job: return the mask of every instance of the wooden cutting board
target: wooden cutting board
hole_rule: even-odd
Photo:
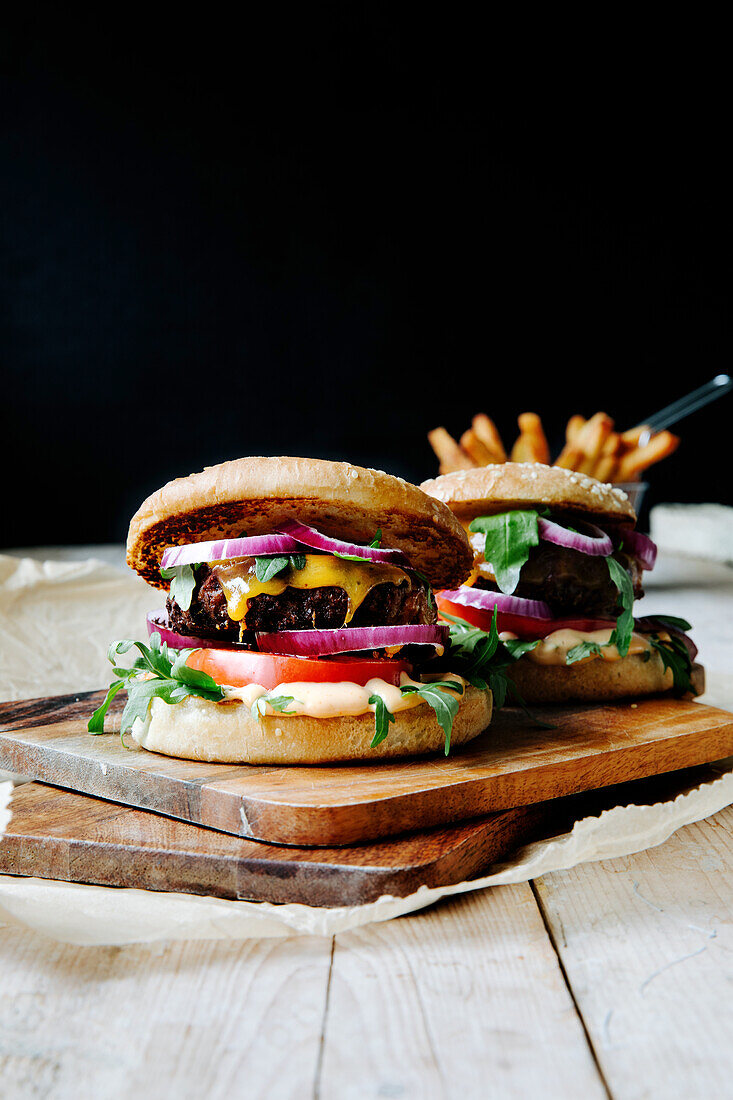
[[[405,896],[424,886],[447,885],[473,877],[535,835],[547,814],[547,808],[534,807],[505,811],[478,821],[352,848],[286,848],[244,839],[87,796],[31,782],[14,790],[11,822],[0,844],[0,873],[96,884],[210,895],[221,898],[300,903],[328,907],[363,904],[386,894]]]
[[[733,753],[733,713],[690,701],[662,697],[614,704],[545,708],[541,714],[555,728],[541,729],[515,710],[502,711],[483,735],[449,757],[438,756],[369,765],[331,765],[316,767],[259,767],[195,763],[124,747],[115,733],[93,736],[85,732],[87,719],[104,695],[100,691],[0,705],[0,766],[35,779],[238,835],[279,844],[336,846],[433,827],[721,759]]]
[[[642,805],[671,800],[684,791],[718,778],[721,770],[715,765],[689,769],[492,815],[480,820],[363,845],[330,849],[279,847],[230,835],[38,783],[27,784],[14,790],[11,823],[0,843],[0,873],[93,884],[201,894],[222,898],[299,903],[330,907],[368,903],[385,894],[404,897],[421,887],[447,885],[478,876],[529,841],[568,832],[579,818],[598,815],[614,805]]]

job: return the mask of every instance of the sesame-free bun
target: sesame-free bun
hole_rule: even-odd
[[[448,505],[456,515],[467,521],[481,515],[494,514],[510,510],[546,506],[554,510],[592,518],[604,522],[636,522],[636,514],[626,494],[616,487],[601,482],[587,475],[560,467],[540,464],[507,462],[448,473],[422,483],[420,489]]]
[[[292,457],[252,457],[232,460],[170,482],[144,500],[130,523],[127,546],[127,563],[149,583],[162,589],[168,585],[159,575],[160,558],[168,546],[270,532],[284,521],[295,519],[329,536],[354,543],[369,544],[380,527],[382,531],[382,547],[402,549],[413,568],[423,572],[434,587],[454,587],[469,574],[473,555],[463,529],[447,506],[396,476],[342,462]]]
[[[612,661],[594,659],[568,666],[537,664],[526,656],[521,658],[507,671],[516,686],[521,698],[527,705],[552,704],[574,702],[600,702],[660,693],[670,690],[674,684],[671,670],[665,670],[660,655],[655,651],[645,660],[645,654],[634,654]]]
[[[245,704],[239,701],[219,703],[191,696],[172,706],[159,698],[153,698],[147,725],[142,729],[136,725],[133,736],[143,748],[170,756],[200,761],[262,765],[300,765],[356,760],[366,763],[397,757],[443,751],[445,737],[432,708],[426,703],[396,713],[387,738],[373,750],[371,746],[375,727],[373,714],[323,718],[277,714],[256,719]],[[458,746],[477,736],[489,725],[492,711],[492,693],[466,685],[452,729],[451,746]]]

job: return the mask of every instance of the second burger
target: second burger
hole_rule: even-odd
[[[657,550],[651,539],[635,530],[636,516],[625,492],[584,474],[554,466],[508,462],[446,474],[422,484],[423,489],[449,506],[468,532],[474,552],[474,571],[462,585],[436,593],[442,616],[453,624],[454,638],[460,638],[470,628],[498,632],[505,651],[514,659],[506,668],[519,700],[529,704],[599,701],[669,691],[694,692],[692,663],[697,652],[687,633],[691,626],[683,619],[670,615],[634,619],[633,604],[643,595],[642,576],[654,566]]]

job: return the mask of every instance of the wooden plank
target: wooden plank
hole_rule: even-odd
[[[244,1094],[253,1100],[286,1100],[312,1095],[320,1050],[331,954],[331,939],[318,937],[239,941],[198,941],[118,947],[82,947],[59,944],[24,930],[0,927],[0,970],[3,976],[0,1003],[0,1094],[6,1100],[40,1096],[63,1100],[141,1100],[173,1096],[185,1100],[226,1100]]]
[[[661,846],[636,855],[601,863],[587,864],[549,875],[536,883],[537,893],[597,1056],[612,1094],[625,1100],[654,1096],[684,1100],[693,1096],[730,1096],[733,1077],[733,1002],[730,995],[733,976],[733,807],[707,820],[685,827]]]
[[[448,1097],[562,1097],[566,1100],[593,1100],[607,1095],[529,885],[501,887],[445,903],[414,916],[337,935],[336,939],[318,1095],[325,1100],[350,1100],[372,1095],[420,1100]]]
[[[547,808],[531,807],[503,812],[478,821],[351,848],[323,849],[282,848],[236,837],[98,799],[30,782],[14,792],[11,823],[0,843],[0,872],[66,881],[210,895],[223,898],[291,902],[323,906],[359,905],[387,894],[406,896],[423,885],[434,886],[458,882],[477,874],[531,838],[548,814]]]
[[[86,718],[101,699],[101,692],[0,706],[0,765],[40,780],[247,837],[282,844],[335,846],[441,825],[719,759],[733,753],[733,714],[692,701],[660,697],[628,703],[537,709],[554,727],[540,728],[514,709],[501,712],[483,736],[453,755],[358,766],[256,767],[197,763],[125,748],[116,734],[93,737],[86,733]]]

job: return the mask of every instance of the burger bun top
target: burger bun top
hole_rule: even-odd
[[[636,523],[636,514],[626,494],[619,488],[599,481],[587,475],[560,467],[533,463],[507,462],[448,473],[422,483],[421,487],[424,492],[447,504],[460,519],[468,521],[480,515],[494,514],[512,510],[548,507],[555,511],[583,517],[602,524]]]
[[[130,522],[127,546],[127,563],[154,587],[167,587],[158,570],[165,547],[226,538],[270,533],[288,519],[313,526],[330,537],[364,545],[370,544],[379,528],[382,532],[381,547],[400,549],[414,568],[423,573],[434,587],[449,588],[461,583],[471,571],[472,551],[460,523],[445,504],[396,476],[343,462],[291,457],[250,457],[228,461],[167,483],[144,501]]]

